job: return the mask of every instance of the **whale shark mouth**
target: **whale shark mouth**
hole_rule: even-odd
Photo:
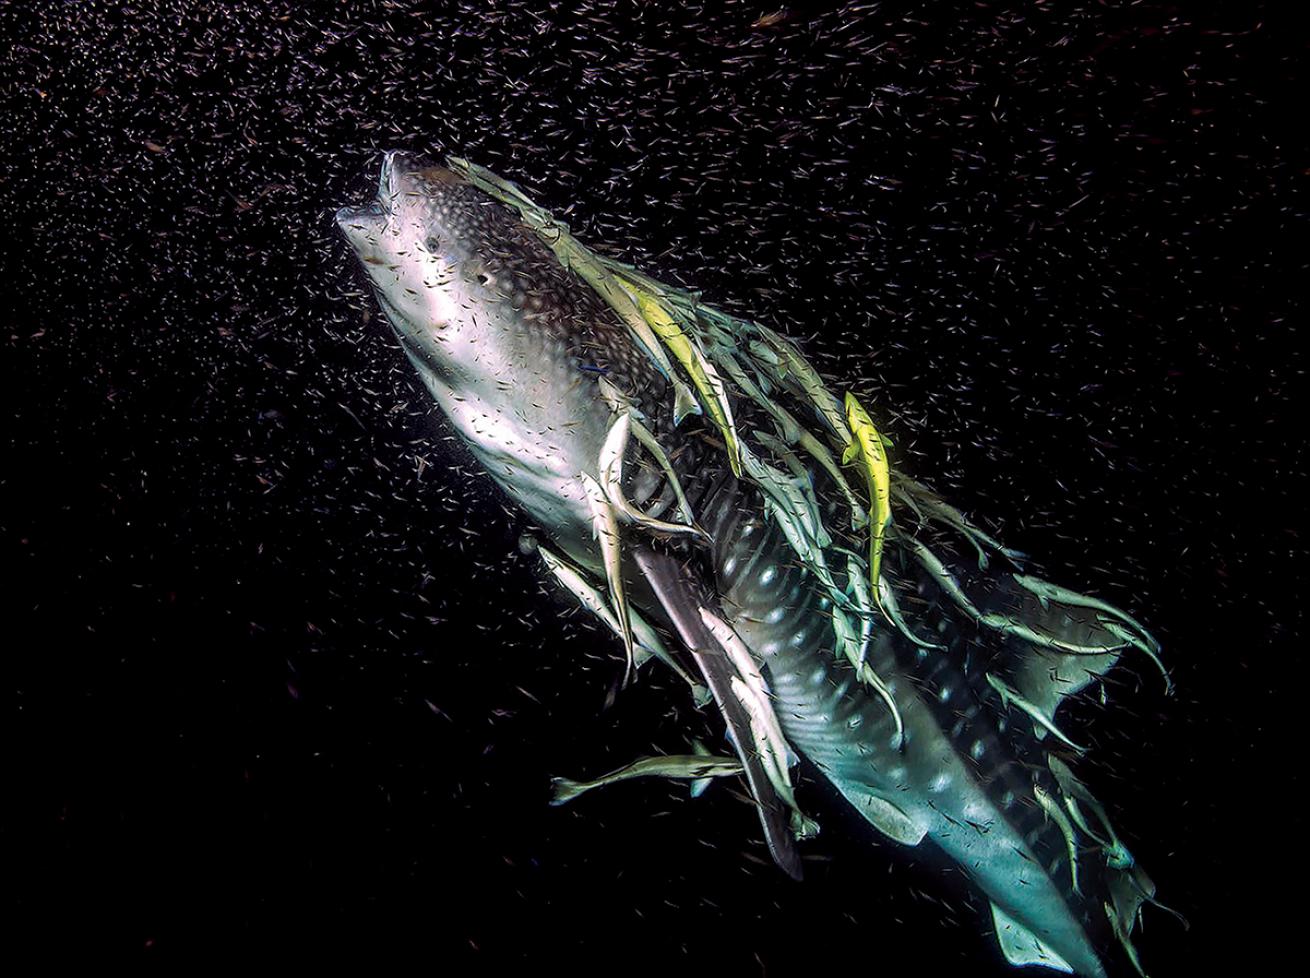
[[[395,212],[395,205],[402,192],[403,175],[413,170],[411,155],[402,151],[389,151],[384,154],[374,200],[362,205],[342,207],[335,212],[335,223],[351,243],[358,251],[383,232]]]

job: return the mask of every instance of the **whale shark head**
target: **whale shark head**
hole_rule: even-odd
[[[488,472],[549,531],[577,555],[590,531],[585,495],[578,482],[581,474],[597,477],[598,460],[611,417],[596,380],[602,375],[630,394],[662,385],[611,309],[559,259],[519,215],[454,172],[404,152],[386,153],[374,201],[337,211],[336,223],[360,260],[383,311],[429,392]]]
[[[527,256],[542,250],[519,226],[508,210],[445,168],[429,164],[414,155],[392,151],[384,156],[376,198],[364,206],[342,208],[336,215],[337,225],[360,259],[382,307],[408,352],[455,386],[473,381],[474,372],[495,372],[527,339],[505,324],[517,318],[524,327],[531,322],[533,309],[525,309],[525,268],[510,269],[510,256]],[[524,313],[518,317],[503,314],[517,311]]]

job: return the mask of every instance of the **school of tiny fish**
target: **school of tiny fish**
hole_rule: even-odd
[[[457,967],[581,959],[641,940],[654,960],[826,967],[854,953],[867,967],[1009,973],[1013,964],[1148,975],[1279,945],[1258,873],[1286,875],[1279,815],[1266,850],[1234,841],[1295,774],[1297,668],[1306,468],[1298,464],[1303,357],[1292,341],[1306,212],[1297,101],[1300,33],[1279,28],[1270,5],[901,2],[802,4],[356,1],[0,3],[0,202],[9,352],[0,364],[11,406],[5,509],[18,649],[25,648],[22,716],[50,784],[18,781],[19,810],[53,824],[14,878],[28,905],[142,943],[197,950],[221,932],[237,943],[406,941]],[[560,433],[526,465],[478,443],[484,421],[538,410],[491,385],[464,416],[420,356],[422,336],[379,274],[406,265],[429,237],[380,264],[366,259],[406,199],[380,195],[383,168],[409,194],[472,185],[515,244],[459,309],[508,307],[556,324],[553,346],[491,364],[497,382],[578,380],[544,417]],[[435,264],[412,292],[439,292],[453,281]]]

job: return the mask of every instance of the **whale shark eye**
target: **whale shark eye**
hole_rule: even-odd
[[[428,253],[437,254],[440,247],[440,240],[434,235],[428,237],[423,244]]]

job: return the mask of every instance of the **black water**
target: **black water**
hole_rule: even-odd
[[[1128,605],[1163,639],[1180,693],[1166,701],[1149,669],[1120,671],[1108,707],[1078,706],[1078,732],[1096,745],[1093,779],[1190,934],[1150,908],[1140,949],[1155,977],[1245,959],[1270,974],[1295,941],[1292,904],[1269,887],[1303,878],[1299,705],[1306,661],[1303,408],[1306,180],[1303,35],[1270,4],[905,3],[783,11],[770,6],[459,4],[0,3],[0,189],[6,424],[0,510],[5,572],[6,767],[1,808],[8,958],[316,960],[357,954],[456,973],[508,966],[642,969],[672,963],[779,975],[790,964],[1006,975],[979,904],[937,868],[873,842],[811,785],[801,791],[826,826],[798,886],[768,865],[754,816],[721,785],[694,803],[677,786],[626,784],[561,810],[546,807],[550,774],[593,775],[713,728],[687,711],[677,684],[654,674],[603,710],[621,667],[613,644],[552,595],[513,545],[522,525],[451,448],[383,328],[330,218],[336,207],[367,199],[384,148],[462,154],[517,179],[590,241],[800,337],[833,375],[860,383],[909,468],[1045,562],[1052,577]]]

